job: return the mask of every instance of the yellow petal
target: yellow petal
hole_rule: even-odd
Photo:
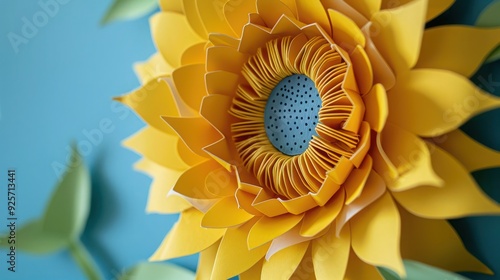
[[[246,271],[242,273],[238,276],[239,278],[239,280],[251,280],[260,279],[263,265],[264,261],[264,259],[261,259],[260,261],[256,263],[256,264]]]
[[[154,179],[150,188],[146,210],[149,213],[155,213],[168,214],[181,212],[191,207],[189,203],[181,197],[173,195],[168,196],[168,194],[175,184],[175,183],[182,173],[178,171],[163,167],[147,159],[144,158],[137,163],[136,163],[134,167],[150,175]]]
[[[425,23],[425,17],[427,5],[427,0],[416,0],[409,3],[390,10],[383,10],[375,13],[371,19],[372,25],[370,29],[371,37],[380,52],[386,59],[394,71],[398,73],[402,71],[406,71],[414,66],[417,61],[420,50],[421,41]]]
[[[248,221],[255,216],[238,207],[238,204],[234,196],[233,196],[223,198],[214,205],[208,211],[204,216],[201,223],[203,227],[212,228],[225,228],[237,226],[242,224]]]
[[[232,134],[231,133],[231,124],[235,122],[235,118],[233,115],[229,114],[229,110],[232,104],[232,98],[228,96],[222,95],[211,95],[204,98],[202,102],[202,106],[200,112],[201,115],[224,136],[230,138]]]
[[[201,38],[205,39],[208,37],[208,33],[202,21],[202,19],[198,10],[198,7],[197,0],[183,0],[183,5],[184,9],[183,9],[187,20],[188,20],[189,24],[196,34]]]
[[[257,0],[256,2],[257,6],[257,10],[259,14],[262,18],[268,27],[273,27],[281,16],[284,15],[293,19],[294,15],[290,9],[286,5],[282,3],[278,0]]]
[[[283,234],[296,226],[302,219],[304,215],[303,214],[299,215],[284,214],[279,216],[273,217],[268,217],[264,216],[259,219],[252,228],[249,233],[247,241],[249,249],[252,249],[267,243],[272,240]]]
[[[366,121],[370,124],[370,128],[377,132],[381,132],[384,127],[389,114],[388,102],[387,98],[387,94],[382,84],[377,84],[372,87],[370,92],[362,97],[366,107],[364,119]]]
[[[205,77],[206,81],[207,91],[210,94],[215,94],[226,95],[232,97],[235,95],[237,87],[242,81],[242,79],[240,75],[234,73],[222,71],[215,71],[207,73]]]
[[[200,109],[201,102],[203,97],[207,95],[205,85],[205,64],[193,64],[191,65],[183,66],[173,71],[172,76],[174,82],[178,93],[182,100],[189,106],[193,109],[197,111]]]
[[[165,60],[171,65],[176,68],[180,65],[182,53],[190,46],[202,41],[202,39],[191,29],[185,16],[174,12],[161,12],[163,13],[158,13],[151,17],[150,21],[153,38],[159,51]],[[171,43],[175,41],[175,45]]]
[[[456,26],[443,26],[427,29],[423,36],[421,53],[416,68],[433,68],[450,70],[468,77],[472,76],[480,66],[488,55],[500,42],[500,28],[482,28],[454,25]]]
[[[249,19],[249,13],[256,13],[256,5],[255,0],[228,0],[224,7],[224,15],[227,21],[234,32],[238,36],[236,37],[241,37],[243,26],[248,23]]]
[[[449,8],[455,1],[456,0],[429,0],[426,19],[428,22],[441,14]]]
[[[373,162],[372,158],[368,155],[367,155],[358,169],[353,169],[349,175],[349,176],[342,186],[343,186],[346,194],[345,204],[349,204],[351,203],[360,196],[364,188],[368,178],[372,170]]]
[[[352,7],[362,14],[368,19],[370,19],[374,13],[378,12],[380,10],[381,6],[381,0],[343,0],[347,3]]]
[[[385,128],[382,132],[382,146],[389,159],[397,169],[399,175],[397,179],[386,181],[390,190],[399,192],[424,185],[440,187],[443,183],[439,176],[434,172],[431,162],[431,156],[426,144],[421,138],[392,124],[387,124]]]
[[[452,155],[470,172],[488,168],[499,167],[500,165],[500,152],[489,148],[476,141],[461,130],[457,129],[447,134],[437,138],[430,139],[430,142],[437,145]]]
[[[235,35],[232,30],[225,18],[224,13],[224,7],[225,1],[217,0],[196,0],[197,5],[197,9],[203,24],[208,34],[213,33],[219,33],[231,35]]]
[[[351,53],[350,56],[354,73],[356,78],[356,81],[360,91],[360,95],[365,95],[372,89],[374,77],[373,69],[369,58],[367,54],[363,48],[358,44]],[[360,35],[364,36],[363,34]]]
[[[319,0],[295,0],[296,4],[298,16],[298,18],[301,22],[308,23],[318,23],[323,29],[323,30],[329,34],[331,34],[331,28],[329,20],[327,13],[322,4]]]
[[[370,265],[362,261],[358,258],[354,252],[350,252],[349,257],[348,264],[344,280],[358,280],[362,279],[379,280],[385,280],[380,274],[375,266]]]
[[[420,217],[436,219],[448,219],[474,215],[495,214],[500,213],[500,206],[485,195],[477,185],[466,169],[454,158],[440,148],[432,144],[428,144],[431,151],[432,164],[438,176],[443,179],[444,183],[443,187],[437,188],[424,186],[401,192],[393,193],[396,200],[408,211]]]
[[[181,65],[197,64],[201,64],[205,63],[206,59],[206,47],[207,43],[206,42],[202,42],[193,45],[187,48],[183,53],[181,57]]]
[[[347,223],[351,219],[361,211],[370,205],[385,193],[386,189],[386,185],[383,179],[376,172],[372,170],[367,180],[364,190],[361,195],[349,204],[345,205],[336,220],[336,229],[338,236],[343,228]]]
[[[222,70],[233,73],[237,74],[241,73],[241,69],[244,63],[246,63],[248,56],[239,52],[235,49],[230,47],[224,46],[216,46],[208,49],[207,54],[207,62],[206,66],[207,68],[207,72]]]
[[[220,197],[216,194],[221,194],[234,193],[237,184],[233,177],[227,170],[223,168],[216,162],[212,160],[208,160],[197,165],[184,172],[177,181],[174,187],[174,191],[184,196],[196,199],[214,199]],[[213,179],[217,177],[217,181]]]
[[[431,137],[443,134],[456,129],[471,117],[484,111],[500,107],[500,98],[488,94],[477,87],[465,77],[446,70],[430,69],[417,69],[411,71],[407,78],[401,79],[395,87],[388,93],[389,109],[389,116],[388,121],[421,136]]]
[[[234,156],[236,153],[233,148],[229,146],[229,141],[225,138],[224,138],[208,146],[203,149],[209,156],[215,160],[228,171],[231,171],[231,166],[237,164]]]
[[[216,258],[212,275],[212,279],[228,279],[241,273],[249,269],[264,257],[269,246],[268,244],[251,250],[248,250],[246,241],[249,231],[256,221],[256,218],[239,227],[227,229],[219,247]]]
[[[220,244],[220,240],[201,252],[200,253],[197,269],[196,272],[196,280],[210,280],[213,269],[214,264],[218,248]]]
[[[316,279],[313,262],[311,251],[311,247],[309,247],[309,248],[306,252],[301,262],[293,274],[290,278],[290,279],[294,280],[298,279],[303,280],[316,280]]]
[[[134,150],[150,160],[162,166],[176,170],[184,170],[189,167],[182,160],[178,154],[176,147],[177,147],[177,141],[179,140],[177,136],[171,136],[151,127],[147,127],[145,128],[123,142],[124,146]]]
[[[150,57],[147,61],[134,64],[134,69],[140,80],[142,85],[146,84],[152,80],[162,76],[168,75],[172,72],[174,68],[167,63],[158,52]]]
[[[306,241],[284,249],[273,255],[268,261],[264,262],[262,269],[262,280],[276,280],[281,279],[285,280],[290,278],[293,274],[301,262],[309,246],[310,241]]]
[[[152,261],[160,261],[185,256],[193,254],[204,250],[219,240],[224,235],[225,229],[207,229],[200,226],[203,214],[194,208],[192,208],[182,212],[180,218],[162,242],[160,246],[150,259]]]
[[[333,228],[325,235],[317,239],[312,241],[312,256],[316,278],[319,280],[340,279],[344,279],[348,262],[351,245],[351,232],[349,226],[347,224],[337,238],[334,228]],[[358,278],[361,279],[369,279],[367,278]]]
[[[369,264],[376,266],[386,267],[398,273],[401,277],[405,277],[405,271],[400,252],[400,216],[397,208],[390,194],[385,193],[382,197],[366,208],[351,220],[352,247],[360,259]]]
[[[206,158],[206,153],[201,149],[221,139],[221,135],[203,118],[179,118],[169,117],[163,116],[162,118],[174,129],[185,144],[195,153],[203,157],[204,155]]]
[[[339,12],[329,8],[328,13],[332,26],[332,35],[334,42],[344,49],[349,51],[354,49],[359,44],[363,49],[365,46],[365,36],[355,22],[346,16]]]
[[[183,9],[182,0],[160,0],[159,2],[160,6],[163,11],[170,11],[180,13],[182,14],[183,13]]]
[[[402,219],[401,248],[403,258],[410,259],[418,261],[447,270],[456,271],[472,271],[492,274],[489,269],[470,253],[465,248],[459,236],[451,225],[446,220],[432,220],[419,218],[411,214],[404,210],[400,209]]]
[[[127,95],[115,98],[115,99],[131,108],[149,125],[163,132],[171,134],[174,132],[165,122],[161,120],[160,116],[165,115],[178,116],[178,110],[169,85],[164,80],[154,79],[142,87]]]
[[[339,191],[328,203],[321,207],[317,207],[313,209],[306,212],[300,231],[300,235],[307,237],[311,237],[316,235],[323,230],[329,226],[335,219],[339,214],[344,204],[345,196],[344,192]]]
[[[386,90],[390,90],[396,83],[396,79],[394,71],[390,67],[389,65],[371,39],[368,37],[366,42],[365,51],[373,68],[373,83],[379,83],[383,85]],[[370,25],[366,25],[363,29],[365,36],[369,36],[369,28],[366,28]]]

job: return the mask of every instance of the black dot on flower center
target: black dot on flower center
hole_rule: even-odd
[[[309,142],[316,133],[315,128],[318,121],[318,113],[321,107],[321,99],[313,81],[307,76],[300,74],[294,74],[283,79],[272,91],[268,98],[265,110],[264,118],[266,133],[268,138],[275,148],[284,154],[292,156],[302,154],[309,147]],[[297,89],[293,91],[289,91],[290,85],[294,85]],[[293,122],[288,120],[294,120]]]

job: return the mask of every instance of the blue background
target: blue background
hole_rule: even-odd
[[[56,166],[64,165],[69,155],[69,143],[73,140],[85,146],[85,160],[91,171],[93,187],[92,210],[82,239],[97,262],[106,279],[114,279],[127,268],[149,257],[178,217],[174,216],[146,215],[144,211],[151,179],[133,170],[132,166],[139,156],[121,146],[121,141],[145,125],[135,115],[118,104],[112,102],[111,98],[127,92],[140,85],[131,67],[134,62],[147,59],[155,50],[150,34],[147,18],[129,22],[122,22],[103,27],[98,24],[111,2],[94,0],[70,0],[48,19],[25,44],[19,45],[17,54],[8,37],[10,31],[22,36],[23,18],[33,23],[33,16],[43,10],[37,1],[3,0],[0,11],[0,182],[6,181],[6,169],[16,168],[18,185],[17,196],[19,206],[17,212],[20,224],[38,217],[43,210],[60,174]],[[40,257],[19,252],[16,274],[6,271],[5,251],[0,251],[0,279],[84,279],[83,275],[66,251]],[[452,221],[469,250],[500,275],[500,217],[476,217]],[[487,145],[500,150],[499,114],[497,110],[475,118],[466,124],[463,129]],[[490,1],[466,1],[461,1],[431,25],[446,23],[473,23],[478,14]],[[490,196],[500,202],[499,169],[476,172],[475,177]],[[499,62],[483,67],[473,81],[478,82],[480,76],[500,82]],[[112,123],[111,129],[92,142],[88,135],[100,129],[101,121]],[[193,270],[197,264],[195,256],[172,261]],[[0,232],[5,232],[3,226],[7,213],[0,208]],[[6,191],[0,190],[0,206],[6,204]],[[500,279],[496,277],[468,274],[475,279]],[[499,96],[500,87],[496,85],[491,92]]]

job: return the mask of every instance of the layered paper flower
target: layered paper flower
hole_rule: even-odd
[[[385,267],[405,276],[402,259],[412,259],[449,270],[492,272],[465,249],[460,239],[446,219],[475,215],[500,213],[499,205],[485,196],[470,175],[470,171],[500,166],[500,154],[474,141],[458,129],[469,117],[500,106],[500,100],[474,86],[469,80],[488,54],[500,43],[500,29],[481,29],[465,26],[443,26],[425,29],[425,23],[445,11],[454,2],[449,0],[406,0],[402,1],[360,0],[161,0],[162,11],[151,18],[152,31],[159,53],[136,67],[144,85],[136,91],[118,99],[134,109],[149,125],[124,143],[144,156],[136,166],[154,177],[147,210],[159,213],[180,213],[180,218],[151,259],[164,260],[201,252],[197,279],[226,279],[236,275],[243,279],[381,279],[376,267]]]

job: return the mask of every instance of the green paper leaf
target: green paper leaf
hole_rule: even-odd
[[[477,20],[475,25],[479,27],[500,27],[500,1],[495,1],[486,7],[479,16]],[[492,62],[500,59],[500,46],[490,53],[486,60],[486,63]]]
[[[465,280],[469,279],[460,275],[437,268],[419,262],[408,260],[404,260],[405,269],[406,269],[407,276],[404,280],[423,280],[421,279],[430,280],[444,280],[442,279],[451,280]],[[379,267],[378,269],[382,275],[386,280],[403,280],[403,278],[401,278],[394,272],[390,270],[385,268]]]
[[[89,173],[83,162],[81,157],[75,147],[73,147],[69,166],[55,190],[49,202],[42,219],[43,230],[54,234],[68,240],[73,240],[79,237],[83,231],[87,220],[90,209],[91,190],[90,177]]]
[[[164,279],[187,280],[195,280],[195,274],[187,269],[177,266],[165,263],[142,263],[137,265],[119,277],[119,280],[135,280],[158,279]]]
[[[42,254],[51,253],[62,249],[69,245],[69,240],[51,233],[48,233],[42,229],[42,224],[40,220],[34,220],[17,229],[15,244],[9,243],[8,235],[0,240],[0,246],[5,247],[9,247],[13,245],[20,250],[36,254]]]
[[[84,229],[88,216],[90,208],[90,176],[82,160],[75,147],[72,148],[71,164],[63,175],[61,180],[56,187],[42,217],[39,219],[32,221],[17,229],[16,238],[16,249],[23,250],[31,253],[42,254],[54,252],[67,247],[73,240],[77,240]],[[10,233],[9,232],[0,239],[0,246],[5,247],[10,247],[9,238]]]
[[[109,9],[106,14],[101,21],[101,24],[105,25],[111,22],[119,20],[125,20],[138,18],[147,14],[152,11],[156,8],[158,4],[158,0],[114,0],[113,4]]]

